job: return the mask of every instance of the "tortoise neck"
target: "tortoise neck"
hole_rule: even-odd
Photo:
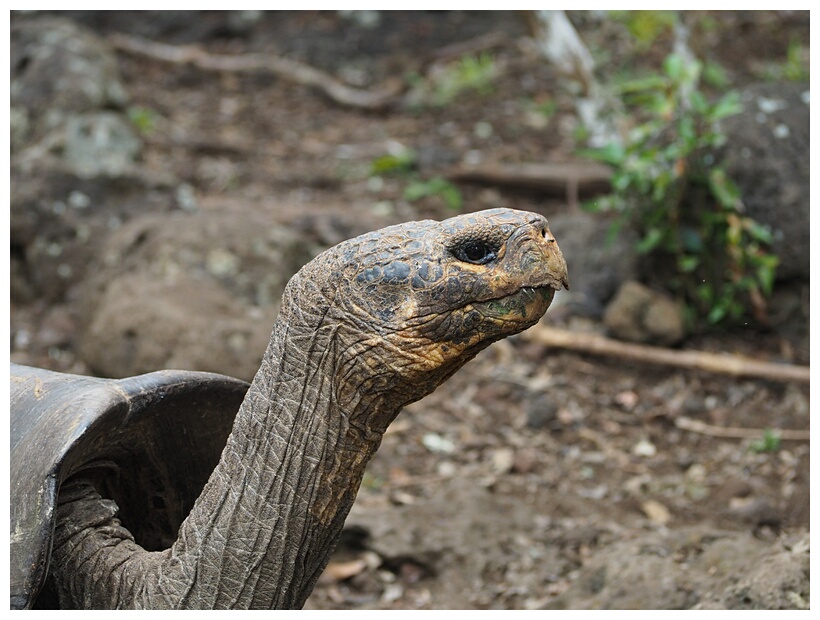
[[[166,551],[146,552],[114,516],[117,507],[84,481],[78,482],[77,499],[62,503],[52,560],[61,604],[98,608],[301,608],[327,563],[357,493],[367,463],[378,447],[385,429],[412,394],[383,381],[362,352],[360,335],[342,321],[327,318],[318,303],[298,299],[283,305],[262,364],[240,408],[221,458],[180,529],[176,542]]]
[[[349,397],[361,391],[338,385],[341,341],[338,324],[318,319],[307,329],[304,323],[294,328],[294,314],[285,307],[278,319],[261,366],[240,409],[219,463],[185,523],[165,562],[181,579],[161,580],[176,592],[163,592],[161,596],[178,595],[179,607],[254,608],[301,608],[328,561],[359,488],[366,464],[381,442],[381,434],[358,423],[362,420],[384,420],[384,428],[400,409],[388,406],[385,398],[370,395],[366,401]]]

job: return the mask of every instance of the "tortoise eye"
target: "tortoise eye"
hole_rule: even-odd
[[[497,255],[497,249],[480,240],[467,240],[451,250],[455,257],[462,261],[474,264],[483,265],[493,260]]]

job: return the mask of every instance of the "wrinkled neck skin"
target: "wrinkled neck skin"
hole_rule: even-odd
[[[63,606],[109,608],[301,608],[326,564],[357,492],[368,460],[378,448],[383,432],[405,404],[423,396],[437,385],[400,387],[359,367],[367,358],[368,344],[335,318],[323,315],[332,303],[317,304],[318,289],[304,282],[289,289],[263,362],[241,407],[221,459],[169,550],[146,553],[112,517],[111,503],[98,497],[61,505],[51,566]]]

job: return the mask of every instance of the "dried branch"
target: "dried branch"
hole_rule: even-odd
[[[225,55],[211,54],[195,46],[175,46],[126,35],[115,34],[110,37],[110,42],[117,50],[173,64],[188,64],[201,70],[234,73],[267,73],[298,84],[318,89],[336,103],[345,106],[374,111],[385,109],[396,102],[398,97],[405,89],[405,84],[400,79],[379,89],[369,90],[358,89],[346,85],[327,73],[299,62],[266,53],[256,53],[237,55]]]
[[[607,166],[593,162],[578,161],[580,162],[501,164],[470,166],[462,166],[449,171],[446,175],[449,180],[472,182],[515,187],[540,191],[561,196],[574,192],[584,195],[594,195],[610,191],[611,170]]]
[[[734,355],[718,354],[700,351],[682,351],[624,342],[604,337],[597,334],[574,332],[539,325],[522,334],[527,339],[552,347],[557,347],[597,355],[610,356],[646,363],[693,369],[736,377],[750,377],[772,381],[810,383],[810,371],[809,367],[758,361]]]
[[[508,40],[507,34],[499,32],[489,32],[470,39],[453,43],[434,50],[425,65],[434,64],[438,64],[451,61],[469,55],[474,55],[504,45]]]
[[[701,421],[683,417],[675,418],[675,425],[683,430],[715,437],[735,439],[758,439],[768,432],[782,440],[805,441],[810,441],[810,430],[756,429],[732,427],[721,427],[707,424]]]

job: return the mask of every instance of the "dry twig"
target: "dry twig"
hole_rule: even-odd
[[[195,46],[175,46],[126,35],[115,34],[110,37],[111,45],[122,51],[173,64],[189,64],[201,70],[234,73],[267,73],[302,85],[316,88],[338,104],[371,111],[381,110],[395,103],[398,96],[405,90],[405,84],[400,80],[381,88],[372,90],[357,89],[346,85],[327,73],[294,60],[286,59],[267,53],[256,53],[237,55],[225,55],[211,54]]]
[[[760,439],[767,431],[782,440],[806,441],[810,441],[810,430],[802,430],[764,429],[755,429],[732,427],[721,427],[707,424],[701,421],[683,417],[675,418],[675,423],[678,428],[688,431],[715,437],[735,439]]]
[[[737,377],[751,377],[773,381],[810,383],[809,367],[758,361],[734,355],[717,354],[701,351],[681,351],[645,345],[633,344],[607,338],[597,334],[574,332],[543,326],[538,326],[523,333],[524,338],[552,347],[557,347],[596,355],[611,356],[646,363],[672,366],[680,368],[694,369]]]
[[[453,181],[464,181],[516,187],[541,191],[559,196],[572,194],[593,195],[610,191],[611,168],[594,162],[576,161],[575,162],[496,164],[476,166],[462,166],[449,171],[446,176]]]
[[[465,56],[478,54],[494,48],[499,47],[507,43],[507,37],[504,33],[498,32],[489,32],[470,39],[453,43],[442,47],[434,51],[425,65],[445,63]]]

